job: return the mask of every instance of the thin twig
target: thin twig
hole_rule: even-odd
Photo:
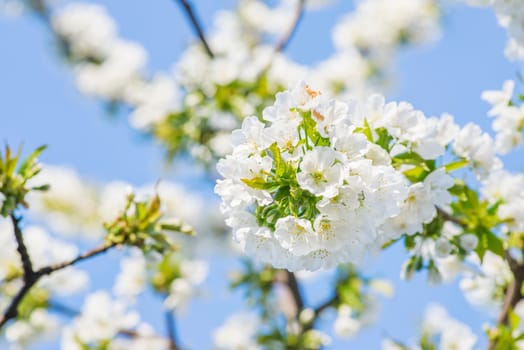
[[[24,240],[22,232],[20,226],[20,218],[16,217],[14,213],[11,213],[10,218],[13,226],[14,232],[15,237],[17,245],[17,250],[20,256],[22,264],[24,275],[23,274],[24,281],[31,279],[34,272],[32,263],[26,246]]]
[[[448,221],[456,224],[462,227],[466,227],[467,226],[466,223],[465,223],[458,218],[446,212],[446,211],[439,207],[436,207],[437,211],[438,214],[446,221]]]
[[[49,17],[49,8],[45,2],[45,0],[30,0],[28,5],[40,15],[46,19],[50,18]]]
[[[323,303],[316,307],[314,310],[315,319],[324,311],[328,308],[332,306],[339,300],[338,294],[336,294],[327,300]]]
[[[305,0],[298,0],[297,6],[295,11],[295,15],[292,23],[287,32],[285,32],[283,36],[279,39],[274,49],[276,52],[280,52],[284,50],[291,40],[296,31],[301,20],[304,14]]]
[[[69,261],[47,266],[37,271],[37,274],[44,276],[71,266],[79,262],[96,256],[100,254],[104,253],[110,249],[119,245],[115,243],[106,243],[102,245],[86,252]]]
[[[186,16],[189,20],[195,33],[196,33],[199,39],[204,47],[206,52],[210,58],[214,58],[214,55],[206,39],[203,29],[191,4],[186,0],[176,0],[183,9]]]

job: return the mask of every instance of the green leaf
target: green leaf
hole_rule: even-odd
[[[386,128],[382,127],[378,128],[374,131],[378,134],[378,138],[375,143],[388,152],[390,151],[390,144],[393,139],[393,138],[388,132]]]
[[[449,173],[459,169],[465,166],[469,163],[466,159],[462,159],[457,161],[449,163],[444,166],[447,173]]]
[[[22,162],[18,170],[18,172],[21,176],[25,177],[27,172],[31,170],[30,168],[33,167],[34,163],[35,162],[37,157],[47,148],[47,145],[43,145],[39,147],[36,150]]]
[[[251,188],[261,190],[274,190],[278,188],[279,184],[275,182],[265,182],[267,181],[260,177],[254,177],[256,178],[248,179],[241,179],[241,181]]]

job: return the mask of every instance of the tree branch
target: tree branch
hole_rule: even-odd
[[[12,300],[9,305],[0,318],[0,329],[10,320],[16,318],[18,315],[18,308],[20,304],[31,289],[41,278],[52,273],[73,265],[79,262],[101,254],[114,247],[119,246],[114,243],[107,243],[97,248],[95,248],[69,261],[47,266],[35,271],[31,270],[29,274],[24,273],[24,280],[24,284]],[[21,234],[20,229],[17,234],[15,228],[15,235]],[[19,251],[22,250],[19,243]],[[16,219],[17,224],[20,219]],[[24,267],[24,272],[25,272],[26,267]],[[23,246],[25,250],[25,245],[23,245]]]
[[[300,290],[300,287],[294,273],[287,270],[285,270],[285,276],[283,281],[289,289],[293,298],[295,305],[296,309],[296,313],[297,319],[299,314],[304,308],[304,300]]]
[[[22,301],[26,294],[27,294],[37,281],[37,278],[29,280],[24,280],[24,284],[12,300],[2,316],[0,316],[0,329],[2,329],[5,324],[10,320],[16,318],[18,315],[18,306]]]
[[[330,307],[339,300],[338,294],[336,294],[331,297],[331,298],[327,300],[323,303],[318,306],[314,309],[315,320],[323,311]]]
[[[512,258],[508,252],[505,252],[505,256],[509,266],[513,274],[514,278],[513,280],[507,288],[506,291],[504,302],[497,321],[500,325],[501,324],[507,325],[508,321],[509,311],[513,309],[516,305],[523,297],[521,294],[521,287],[524,281],[524,264],[520,264]]]
[[[13,225],[14,233],[17,245],[17,250],[21,258],[22,265],[24,274],[23,277],[25,282],[30,279],[31,279],[34,274],[33,266],[26,246],[24,240],[22,232],[20,226],[20,218],[16,217],[14,213],[10,213],[10,218]]]
[[[509,312],[514,309],[518,302],[524,298],[521,292],[521,288],[524,282],[524,263],[520,264],[506,251],[505,254],[505,258],[511,270],[514,277],[513,281],[509,285],[506,290],[505,295],[504,301],[497,320],[497,325],[508,325],[509,317]],[[496,343],[491,340],[487,349],[495,349]]]
[[[464,228],[465,227],[467,225],[458,218],[448,213],[441,208],[440,207],[436,207],[438,215],[440,215],[443,220],[451,222]]]
[[[194,31],[197,35],[205,50],[207,54],[210,58],[214,58],[214,54],[209,45],[207,41],[202,27],[193,9],[191,4],[186,0],[175,0],[183,9],[186,16],[190,22]]]
[[[305,0],[298,0],[297,6],[295,12],[295,16],[292,23],[290,27],[279,40],[276,45],[274,50],[277,52],[283,51],[289,43],[294,35],[303,16],[305,4]]]
[[[96,256],[106,252],[110,249],[119,246],[115,243],[106,243],[102,245],[86,252],[69,261],[47,266],[35,272],[40,275],[40,277],[44,276],[71,266],[79,262]]]

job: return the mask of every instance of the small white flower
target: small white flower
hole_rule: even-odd
[[[470,233],[466,233],[468,234],[461,235],[459,239],[459,242],[462,248],[463,248],[468,252],[470,252],[474,250],[478,244],[478,239],[476,235]]]
[[[279,219],[276,224],[274,233],[275,237],[284,248],[296,255],[304,255],[318,249],[318,239],[314,231],[310,221],[303,219],[299,219],[289,215],[288,217]]]
[[[353,336],[360,330],[361,326],[360,322],[351,316],[352,311],[350,307],[346,305],[341,305],[343,306],[339,307],[338,314],[334,324],[334,330],[336,335],[342,338],[349,338]]]
[[[436,256],[440,258],[444,258],[448,256],[452,251],[452,246],[448,239],[447,238],[441,237],[435,242],[435,248]]]
[[[297,175],[297,180],[300,186],[314,194],[329,198],[336,196],[338,189],[342,184],[344,167],[343,160],[343,156],[339,153],[327,147],[315,147],[313,150],[306,152],[300,164],[300,171]]]

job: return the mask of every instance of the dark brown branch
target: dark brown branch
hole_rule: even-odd
[[[296,310],[296,315],[297,319],[299,314],[304,308],[304,300],[300,290],[300,287],[294,273],[287,270],[284,270],[285,275],[282,282],[287,286],[292,295]]]
[[[521,294],[521,287],[524,281],[524,264],[520,264],[512,258],[508,252],[506,252],[505,255],[507,261],[513,274],[514,278],[506,290],[505,299],[497,321],[500,324],[508,325],[508,321],[509,311],[513,309],[516,305],[523,297]]]
[[[50,14],[49,8],[45,2],[45,0],[29,0],[28,3],[30,8],[46,22],[49,22]]]
[[[509,317],[510,310],[513,310],[517,303],[524,298],[521,293],[521,289],[524,282],[524,263],[520,263],[517,261],[506,251],[505,254],[505,258],[512,272],[514,278],[507,288],[505,292],[505,296],[504,301],[497,320],[497,325],[508,325]],[[488,347],[490,349],[495,349],[496,343],[491,340]]]
[[[20,218],[16,217],[15,214],[11,213],[10,218],[13,226],[14,232],[15,237],[17,245],[17,250],[21,258],[22,265],[24,274],[23,277],[25,282],[32,278],[33,273],[34,275],[33,267],[27,248],[25,244],[22,232],[20,226]]]
[[[210,58],[214,58],[214,55],[207,41],[202,27],[193,9],[191,4],[186,0],[176,0],[183,9],[186,16],[189,20],[195,33],[196,33],[206,52]]]
[[[335,294],[334,296],[327,300],[323,303],[316,307],[314,310],[315,319],[324,311],[335,304],[339,299],[338,294]]]
[[[18,307],[21,302],[25,296],[39,279],[35,278],[33,279],[24,281],[24,285],[22,287],[14,297],[2,316],[0,316],[0,329],[2,329],[5,324],[10,320],[16,318],[18,315]]]
[[[79,262],[101,254],[118,245],[114,243],[108,243],[80,255],[72,260],[44,267],[36,271],[31,270],[31,273],[27,275],[24,274],[24,283],[22,287],[11,301],[9,305],[0,318],[0,329],[10,320],[16,318],[18,315],[18,307],[32,287],[43,277],[52,273],[73,265]]]
[[[172,311],[171,310],[167,310],[166,312],[165,310],[165,317],[167,333],[168,334],[169,348],[171,350],[180,350],[180,348],[177,343],[177,340],[175,328],[175,319]]]
[[[283,51],[287,46],[291,40],[296,31],[301,20],[304,14],[305,0],[298,0],[294,18],[292,23],[287,32],[280,38],[275,47],[275,51],[278,52]]]

